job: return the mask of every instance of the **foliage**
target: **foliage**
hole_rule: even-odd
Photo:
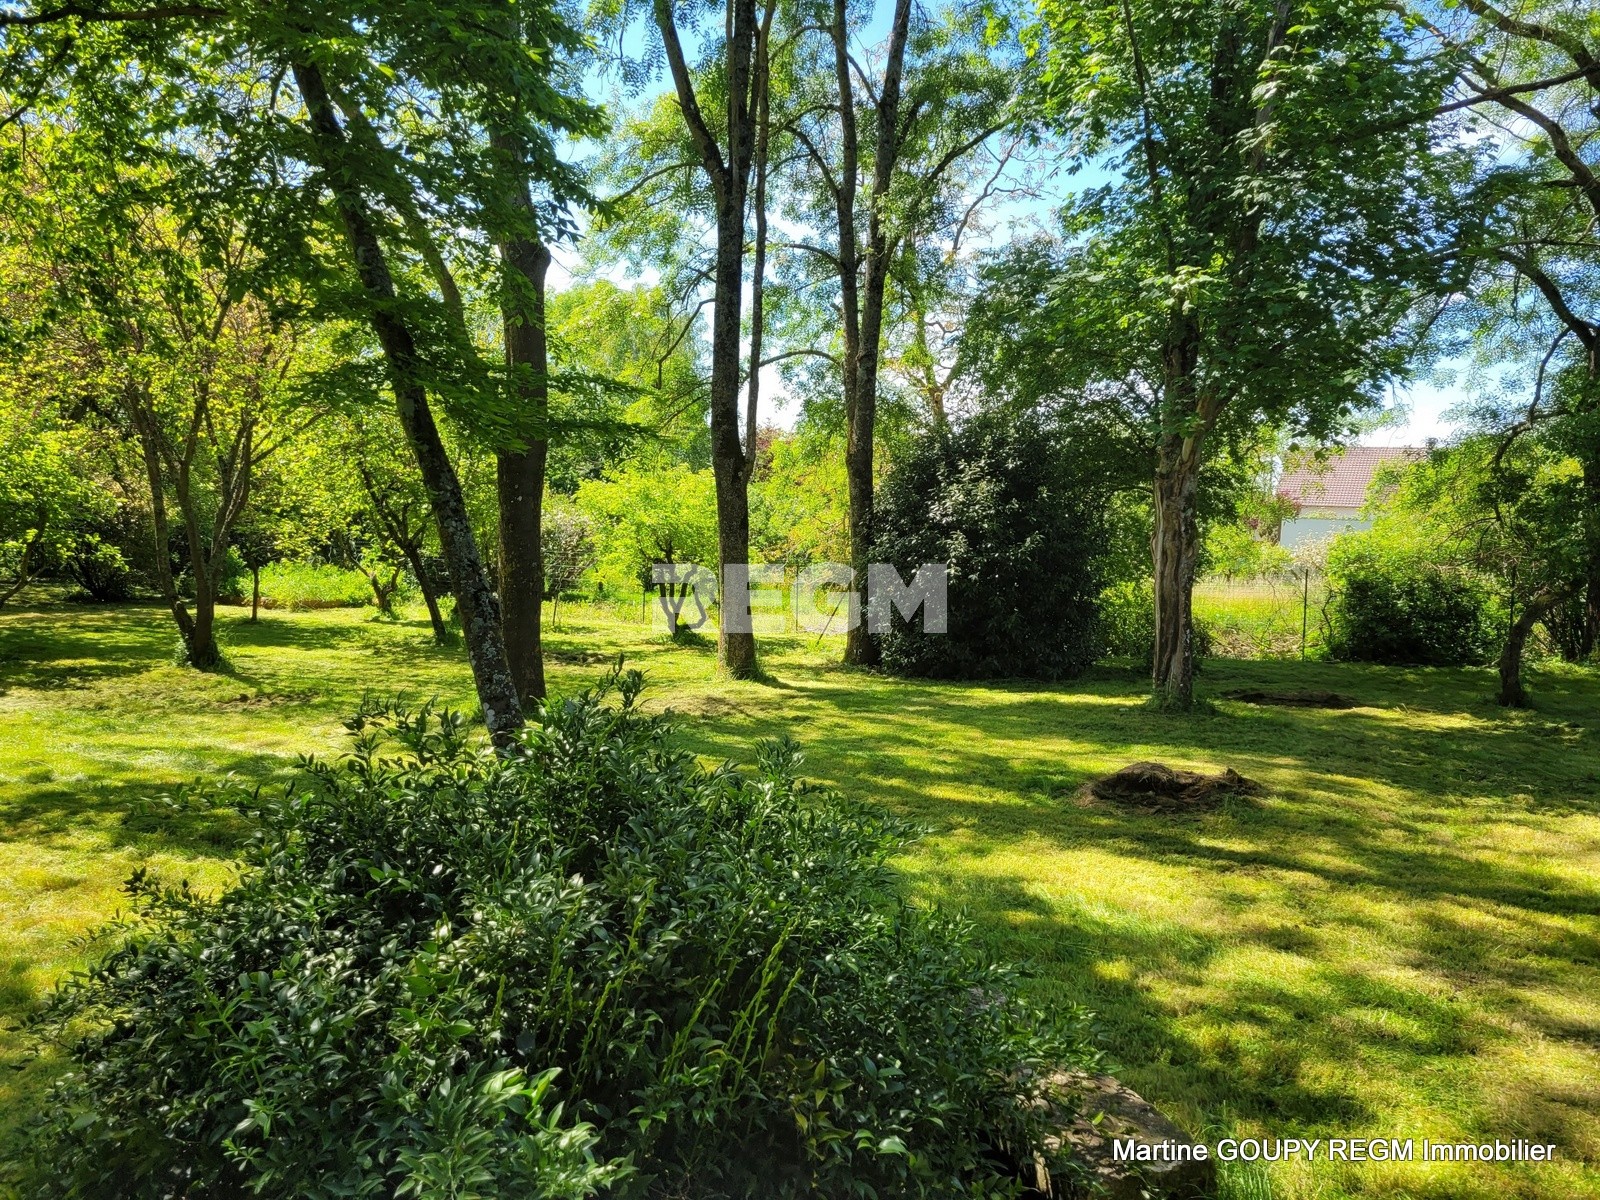
[[[299,562],[274,562],[261,570],[261,594],[263,607],[296,610],[333,607],[357,607],[372,603],[373,595],[369,580],[363,572],[334,565]]]
[[[844,462],[844,440],[841,436],[820,434],[812,427],[793,434],[764,429],[767,438],[752,486],[752,549],[762,561],[799,569],[817,562],[849,562],[847,490]]]
[[[923,634],[897,614],[881,639],[884,667],[899,674],[963,678],[1018,676],[1053,679],[1075,675],[1097,658],[1100,524],[1093,498],[1076,480],[1073,466],[1060,442],[1036,418],[985,413],[949,431],[935,431],[902,457],[884,483],[876,511],[873,560],[894,565],[907,579],[923,562],[948,565],[948,634]]]
[[[1253,529],[1244,524],[1228,522],[1213,524],[1207,528],[1202,545],[1202,560],[1208,570],[1227,579],[1255,579],[1282,574],[1293,565],[1291,552],[1262,537]]]
[[[91,468],[86,437],[60,418],[55,405],[34,394],[27,370],[0,372],[0,605],[26,587],[41,571],[79,553],[108,559],[114,551],[90,540],[85,525],[109,515],[115,504],[97,487]]]
[[[693,327],[674,311],[667,290],[661,286],[624,288],[606,279],[592,279],[551,295],[546,305],[552,357],[560,369],[553,381],[556,404],[588,419],[552,443],[548,480],[553,491],[570,494],[585,480],[596,478],[630,450],[642,431],[695,470],[709,466],[710,457],[702,344]],[[574,391],[573,382],[606,379],[607,387]]]
[[[1155,644],[1153,584],[1146,578],[1134,581],[1123,581],[1105,588],[1098,597],[1097,606],[1102,652],[1106,657],[1128,660],[1137,668],[1148,669],[1153,661]],[[1193,653],[1197,661],[1211,655],[1213,639],[1207,622],[1196,617],[1192,624],[1194,644]]]
[[[634,706],[643,680],[633,671],[571,700],[550,703],[509,754],[479,750],[456,714],[367,704],[351,723],[354,752],[337,762],[310,761],[282,798],[241,798],[263,827],[240,882],[215,900],[134,876],[139,915],[111,954],[57,995],[49,1020],[67,1035],[79,1068],[60,1085],[41,1142],[40,1194],[131,1196],[247,1190],[271,1196],[580,1194],[608,1178],[642,1193],[744,1196],[989,1195],[1001,1183],[991,1146],[1036,1144],[1027,1078],[1069,1051],[1016,996],[1016,981],[977,952],[965,922],[903,902],[886,863],[907,841],[902,823],[801,785],[792,743],[763,744],[754,772],[704,767]]]
[[[612,469],[601,479],[581,483],[576,496],[577,507],[591,520],[595,531],[601,577],[611,588],[629,591],[650,586],[653,563],[697,564],[714,570],[718,560],[714,482],[710,470],[694,471],[669,459],[640,457]]]
[[[1374,530],[1347,533],[1336,540],[1328,557],[1330,597],[1328,642],[1331,655],[1342,660],[1439,666],[1483,663],[1491,656],[1497,638],[1492,597],[1479,577],[1447,562],[1427,546]]]

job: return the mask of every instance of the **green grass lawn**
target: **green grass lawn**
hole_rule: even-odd
[[[1119,1074],[1194,1133],[1481,1139],[1524,1137],[1559,1144],[1561,1162],[1539,1167],[1380,1164],[1273,1169],[1273,1196],[1600,1197],[1600,677],[1576,671],[1534,673],[1537,711],[1507,714],[1492,705],[1490,673],[1219,660],[1205,665],[1203,691],[1246,686],[1334,689],[1368,702],[1349,711],[1259,709],[1226,701],[1191,717],[1147,712],[1139,679],[1110,669],[1064,687],[921,685],[837,668],[835,644],[802,637],[763,639],[768,683],[719,681],[710,647],[675,647],[641,625],[564,608],[548,665],[557,692],[583,687],[620,651],[648,672],[653,705],[679,710],[688,742],[705,755],[749,759],[753,740],[787,731],[803,743],[812,777],[914,816],[932,832],[904,865],[918,894],[966,906],[1006,953],[1033,961],[1042,997],[1089,1007]],[[138,865],[214,887],[225,882],[238,829],[230,821],[140,802],[203,774],[285,776],[298,753],[337,751],[343,719],[367,690],[470,703],[470,680],[460,653],[433,649],[423,620],[380,624],[359,609],[223,618],[230,673],[206,676],[170,664],[176,634],[160,609],[62,606],[0,610],[0,1018],[11,1027],[58,977],[83,961],[82,935],[119,909],[121,881]],[[1229,765],[1267,784],[1267,795],[1205,816],[1155,817],[1077,803],[1081,783],[1139,758],[1210,769]],[[23,1034],[0,1029],[0,1160],[56,1064],[30,1058]],[[1259,1196],[1262,1179],[1232,1178]]]

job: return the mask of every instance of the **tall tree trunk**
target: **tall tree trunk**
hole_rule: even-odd
[[[886,208],[898,156],[900,97],[911,10],[910,0],[896,0],[883,76],[876,102],[874,154],[856,346],[846,346],[846,461],[851,565],[859,587],[866,582],[873,538],[875,416],[885,297],[892,248]],[[835,0],[833,30],[836,76],[839,80],[841,113],[853,105],[847,56],[844,3]],[[874,665],[879,659],[878,645],[863,620],[847,632],[844,661],[857,665]],[[841,172],[841,193],[850,179],[850,237],[854,241],[854,175],[859,171],[852,118],[846,166]],[[864,598],[859,611],[864,614],[869,610]],[[841,220],[841,251],[846,226]],[[841,218],[846,200],[840,195]]]
[[[1157,704],[1180,708],[1190,707],[1193,697],[1193,656],[1192,593],[1198,560],[1198,536],[1196,513],[1199,466],[1198,440],[1170,435],[1161,444],[1154,482],[1155,517],[1152,546],[1154,584],[1155,632],[1152,684]]]
[[[1522,680],[1522,663],[1527,640],[1536,624],[1556,605],[1563,602],[1574,593],[1570,589],[1546,589],[1531,599],[1511,625],[1498,663],[1500,684],[1498,703],[1504,707],[1527,707],[1527,697]]]
[[[478,694],[488,730],[498,744],[507,744],[524,721],[504,646],[497,607],[477,546],[459,480],[431,415],[413,334],[396,305],[396,292],[369,205],[352,180],[346,161],[346,139],[317,66],[296,63],[292,69],[310,119],[312,137],[328,187],[333,191],[362,288],[369,303],[369,320],[383,352],[401,426],[414,453],[435,518]]]
[[[724,582],[734,570],[749,566],[749,525],[748,489],[744,450],[741,446],[739,403],[741,384],[740,312],[743,270],[743,202],[736,213],[720,214],[712,340],[711,412],[710,416],[712,460],[717,506],[719,564]],[[719,664],[733,678],[752,678],[759,672],[753,631],[745,614],[734,612],[725,593],[718,635]]]
[[[251,566],[252,579],[251,622],[256,624],[258,620],[260,598],[260,566]]]
[[[727,602],[726,583],[730,573],[749,567],[748,475],[740,439],[740,401],[742,386],[741,312],[744,269],[746,204],[755,149],[755,111],[751,102],[753,75],[756,89],[765,85],[754,70],[758,31],[755,0],[726,0],[723,134],[726,138],[726,155],[701,110],[692,75],[678,33],[672,0],[654,0],[653,9],[682,115],[713,191],[717,224],[716,259],[713,280],[712,363],[710,389],[710,441],[718,511],[719,564],[723,573],[725,597],[718,635],[719,664],[733,678],[749,678],[758,675],[756,647],[748,612],[735,612]]]
[[[497,453],[498,553],[502,631],[513,679],[524,707],[544,697],[546,691],[542,657],[541,631],[544,572],[542,556],[542,506],[548,447],[545,430],[548,416],[548,348],[545,324],[545,293],[550,254],[544,243],[530,234],[503,241],[499,247],[502,263],[501,311],[508,385],[531,432],[524,448]],[[491,138],[492,146],[517,166],[508,170],[507,202],[532,226],[535,216],[519,149],[513,140],[498,133]]]

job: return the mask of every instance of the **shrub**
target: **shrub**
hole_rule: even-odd
[[[1106,657],[1130,660],[1135,667],[1147,670],[1153,668],[1155,648],[1154,592],[1152,581],[1145,579],[1135,582],[1123,582],[1107,588],[1098,597],[1098,611],[1102,637],[1102,652]],[[1192,614],[1193,655],[1196,663],[1213,653],[1213,638],[1208,625]]]
[[[94,533],[83,536],[63,560],[63,571],[81,587],[84,598],[101,603],[116,603],[130,601],[135,595],[135,573],[120,547]]]
[[[478,749],[457,715],[368,706],[351,722],[355,752],[336,763],[310,761],[285,796],[243,803],[262,828],[239,884],[215,899],[134,879],[141,916],[110,955],[59,993],[46,1016],[69,1042],[78,1069],[57,1087],[38,1145],[38,1194],[97,1197],[577,1195],[609,1181],[622,1196],[988,1196],[1002,1179],[990,1147],[1038,1145],[1028,1081],[1073,1050],[1018,999],[1016,979],[981,956],[962,920],[906,904],[887,865],[907,836],[898,821],[801,785],[792,743],[764,744],[754,771],[705,767],[634,707],[641,680],[632,672],[597,692],[549,704],[510,753]]]
[[[1005,412],[977,416],[952,432],[938,432],[917,443],[888,476],[876,503],[874,560],[893,564],[906,577],[922,562],[949,565],[948,634],[927,636],[896,614],[880,641],[885,668],[904,675],[964,678],[1015,676],[1054,679],[1075,675],[1095,659],[1099,645],[1096,612],[1101,521],[1055,437],[1035,418]]]
[[[576,590],[596,564],[597,556],[594,539],[594,524],[589,516],[570,502],[552,502],[544,508],[541,535],[545,599],[553,599]]]
[[[1479,580],[1463,570],[1432,560],[1425,548],[1396,544],[1364,532],[1339,537],[1327,555],[1330,589],[1328,642],[1331,656],[1342,660],[1440,666],[1484,663],[1492,656],[1496,643],[1492,598]]]

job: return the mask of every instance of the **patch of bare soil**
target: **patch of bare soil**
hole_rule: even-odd
[[[1247,689],[1237,689],[1222,694],[1222,698],[1260,705],[1330,709],[1348,709],[1362,706],[1362,702],[1356,698],[1336,692],[1308,690],[1304,691],[1266,691]]]
[[[1259,794],[1264,788],[1230,768],[1216,775],[1176,769],[1154,762],[1137,762],[1086,785],[1082,793],[1084,797],[1151,812],[1179,812],[1202,811],[1215,808],[1230,796],[1250,796]]]

